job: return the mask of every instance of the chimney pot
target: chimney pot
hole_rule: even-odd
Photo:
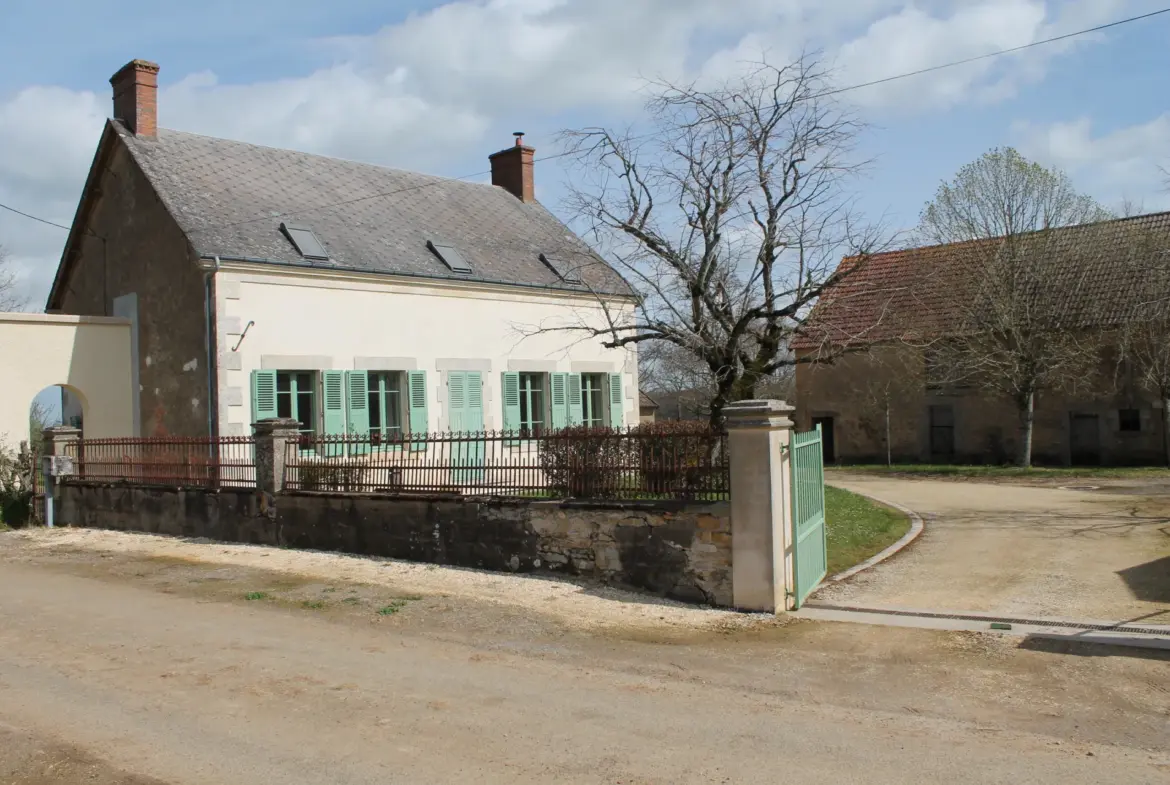
[[[523,132],[513,132],[516,138],[514,146],[505,149],[488,156],[491,166],[492,184],[505,189],[525,203],[535,203],[534,170],[534,148],[523,145]]]
[[[157,77],[160,67],[155,63],[144,60],[134,59],[118,70],[110,80],[113,90],[113,102],[114,118],[123,123],[127,129],[137,136],[153,138],[157,136]]]

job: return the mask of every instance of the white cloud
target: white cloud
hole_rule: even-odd
[[[593,123],[629,117],[642,101],[642,78],[724,77],[763,54],[780,61],[805,49],[823,48],[838,66],[842,83],[861,82],[1030,41],[1108,16],[1138,0],[917,0],[852,0],[846,3],[814,0],[460,0],[417,13],[368,35],[324,40],[319,45],[337,56],[335,64],[306,75],[241,85],[234,74],[215,72],[215,51],[208,50],[208,71],[177,75],[161,62],[160,120],[169,127],[354,159],[451,174],[506,142],[514,124],[533,134],[554,130],[568,113]],[[0,201],[62,223],[70,222],[110,99],[108,94],[33,85],[0,102]],[[850,93],[847,98],[869,108],[932,110],[967,100],[992,101],[1012,94],[1021,82],[1041,78],[1049,58],[1064,49],[1046,47],[1002,64],[987,62]],[[44,298],[65,234],[0,211],[0,238],[18,267],[25,271],[36,299]],[[547,136],[528,137],[546,152]]]
[[[1101,33],[1066,39],[1001,56],[983,57],[1003,50],[1014,49],[1117,19],[1125,9],[1137,14],[1145,4],[1131,0],[1072,0],[1062,3],[1040,0],[981,0],[977,2],[947,3],[940,13],[929,13],[921,4],[907,3],[899,12],[876,19],[862,36],[842,44],[837,54],[840,79],[844,84],[861,84],[971,58],[982,58],[973,62],[850,92],[850,101],[862,106],[903,111],[938,109],[966,102],[989,103],[1014,97],[1022,86],[1039,82],[1046,76],[1049,62],[1073,49],[1102,39]]]
[[[1170,208],[1166,179],[1160,168],[1170,164],[1170,112],[1146,122],[1120,128],[1101,134],[1094,134],[1093,121],[1088,117],[1043,126],[1021,123],[1014,129],[1020,140],[1020,152],[1048,165],[1060,167],[1069,173],[1080,187],[1096,195],[1110,207],[1118,208],[1124,200],[1136,201],[1147,211]]]

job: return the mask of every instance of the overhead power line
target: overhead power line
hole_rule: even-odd
[[[16,214],[35,221],[68,231],[70,230],[70,227],[27,213],[2,203],[0,203],[0,208],[4,209]]]
[[[827,91],[816,97],[832,95],[881,84],[989,59],[1101,31],[1150,18],[1170,12],[1170,7],[1144,14],[1025,44],[959,60],[879,79]]]
[[[1170,6],[1158,10],[1036,41],[975,56],[821,92],[811,95],[809,99],[832,96],[998,57],[1118,27],[1170,13]],[[490,169],[453,178],[440,178],[434,181],[299,210],[267,215],[239,221],[197,228],[190,231],[207,231],[297,215],[347,206],[356,203],[400,194],[418,190],[451,180],[468,180],[490,174]],[[29,214],[0,203],[0,207],[33,220],[69,231],[69,227]],[[533,159],[534,163],[553,160],[568,156],[571,152],[561,152]],[[653,134],[631,135],[630,140],[647,138]]]

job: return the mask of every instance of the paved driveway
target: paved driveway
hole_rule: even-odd
[[[1170,624],[1170,496],[1165,489],[1132,487],[1115,484],[1093,491],[1019,485],[838,475],[829,477],[829,483],[907,506],[926,517],[926,531],[907,551],[844,584],[826,586],[816,596],[816,601],[933,610],[964,610],[1087,620],[1142,620],[1152,624]]]

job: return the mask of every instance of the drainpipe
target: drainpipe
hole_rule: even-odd
[[[217,421],[217,388],[216,381],[218,348],[214,301],[214,277],[220,266],[220,257],[216,254],[212,259],[213,267],[209,270],[204,266],[205,298],[205,316],[207,332],[206,338],[207,352],[208,421],[209,436],[213,438],[218,436]]]

